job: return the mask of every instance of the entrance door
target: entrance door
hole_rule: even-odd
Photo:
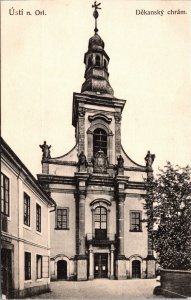
[[[8,295],[12,288],[12,259],[11,250],[3,248],[1,250],[1,283],[2,293],[8,296]]]
[[[57,277],[58,281],[60,279],[67,279],[67,262],[63,260],[59,260],[57,263]]]
[[[94,278],[107,278],[108,276],[108,254],[96,253],[98,254],[94,254]]]
[[[141,265],[140,261],[136,260],[135,259],[132,263],[132,278],[141,278]]]

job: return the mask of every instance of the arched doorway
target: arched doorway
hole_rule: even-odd
[[[141,278],[141,262],[138,260],[134,260],[132,263],[132,278]]]
[[[67,277],[67,262],[64,260],[59,260],[57,263],[57,278],[58,280],[63,279],[65,279],[66,281]]]

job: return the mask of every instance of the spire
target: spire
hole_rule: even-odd
[[[99,17],[98,10],[101,3],[96,4],[96,0],[92,6],[94,9],[93,15],[95,19],[95,28],[94,30],[95,34],[89,40],[88,50],[84,56],[84,64],[86,65],[85,76],[85,81],[82,86],[81,91],[83,93],[96,94],[100,94],[106,96],[112,97],[114,93],[113,89],[110,85],[108,78],[109,78],[108,67],[109,61],[110,59],[104,49],[105,45],[103,40],[98,34],[97,21],[98,15]]]
[[[95,27],[94,32],[97,33],[98,32],[97,23],[97,19],[99,15],[97,10],[102,8],[98,7],[102,4],[101,3],[97,4],[96,2],[98,1],[96,1],[95,1],[93,6],[92,4],[92,8],[94,8],[94,10],[93,15],[95,19]]]

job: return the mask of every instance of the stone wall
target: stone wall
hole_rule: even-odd
[[[161,277],[160,282],[161,280],[161,285],[154,290],[154,294],[158,294],[163,295],[166,297],[175,298],[186,298],[191,295],[191,271],[177,270],[166,270],[162,269],[161,272]]]

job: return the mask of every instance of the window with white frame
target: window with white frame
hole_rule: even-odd
[[[65,230],[69,229],[69,209],[67,208],[57,208],[56,213],[56,229]]]
[[[10,190],[9,183],[9,178],[7,177],[2,173],[1,174],[1,213],[7,216],[9,216],[9,195],[10,191],[9,188]]]
[[[25,276],[25,280],[30,280],[31,278],[31,253],[29,252],[25,252],[25,262],[24,266]]]
[[[38,204],[36,204],[36,230],[39,232],[41,232],[41,206]]]
[[[24,194],[24,224],[28,226],[30,226],[30,198],[25,192]]]
[[[137,232],[138,232],[142,231],[141,220],[141,211],[131,211],[130,214],[130,231]]]
[[[36,269],[37,279],[43,278],[42,277],[42,256],[40,255],[36,255]]]

